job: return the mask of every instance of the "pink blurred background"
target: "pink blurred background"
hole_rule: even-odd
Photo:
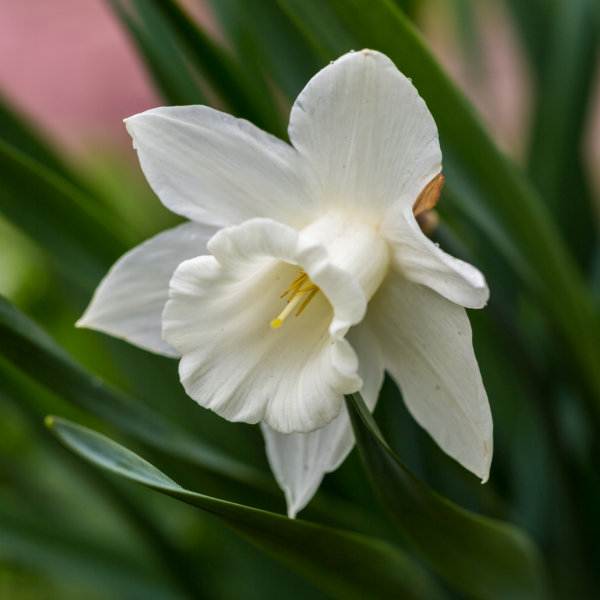
[[[32,117],[59,143],[72,152],[85,151],[87,144],[131,144],[122,122],[125,117],[157,105],[159,101],[131,44],[103,0],[0,0],[0,90],[13,104]]]

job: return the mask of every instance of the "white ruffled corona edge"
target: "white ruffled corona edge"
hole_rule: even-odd
[[[191,221],[156,236],[123,256],[104,278],[78,325],[101,330],[158,353],[180,358],[181,381],[194,400],[231,420],[261,422],[270,465],[285,494],[291,517],[308,503],[326,473],[338,467],[354,444],[342,394],[360,390],[370,409],[374,408],[385,370],[397,381],[409,411],[444,451],[485,481],[488,477],[492,452],[492,418],[472,346],[470,326],[463,307],[481,308],[488,299],[488,288],[479,270],[444,253],[421,232],[411,210],[420,192],[442,169],[436,124],[414,87],[382,53],[366,50],[342,56],[312,78],[293,105],[289,127],[290,145],[241,120],[203,106],[157,108],[126,120],[146,178],[165,206]],[[268,324],[286,305],[279,295],[302,270],[320,290],[298,318],[290,317],[276,330]]]

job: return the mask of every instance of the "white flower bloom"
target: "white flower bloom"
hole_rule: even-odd
[[[231,421],[261,422],[271,466],[286,495],[290,515],[295,515],[313,496],[324,474],[338,467],[352,448],[353,438],[342,395],[359,390],[373,410],[386,369],[394,377],[413,416],[450,456],[484,480],[488,477],[492,451],[492,420],[472,346],[470,326],[463,307],[482,308],[489,292],[479,270],[444,253],[421,232],[412,210],[419,197],[418,210],[429,207],[440,188],[441,155],[434,120],[413,86],[382,53],[366,50],[345,55],[318,73],[306,86],[292,108],[289,129],[290,145],[240,120],[203,106],[157,108],[125,120],[146,177],[164,205],[190,222],[158,235],[122,257],[103,280],[79,324],[113,334],[158,353],[180,357],[180,379],[190,397]]]

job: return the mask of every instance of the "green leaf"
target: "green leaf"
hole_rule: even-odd
[[[94,286],[110,264],[135,241],[130,231],[108,206],[105,194],[75,171],[45,139],[0,97],[0,174],[3,184],[0,190],[0,212],[46,251],[60,272],[86,291]]]
[[[235,48],[237,56],[247,71],[255,78],[265,84],[265,73],[275,81],[288,99],[294,99],[306,83],[321,66],[321,60],[315,50],[297,30],[275,0],[254,0],[250,3],[245,0],[212,0],[211,5],[218,16],[221,24]]]
[[[152,410],[106,383],[82,367],[44,331],[5,299],[0,296],[0,354],[31,378],[73,404],[101,418],[124,433],[171,456],[181,459],[226,477],[263,489],[273,489],[273,482],[261,472],[231,458],[216,448],[202,442]]]
[[[427,598],[438,597],[435,588],[422,571],[405,553],[383,541],[352,533],[291,519],[272,513],[210,497],[184,489],[142,458],[115,442],[91,430],[57,417],[47,417],[47,425],[66,446],[90,462],[111,472],[192,505],[216,516],[256,545],[334,596],[345,599]]]
[[[532,64],[534,77],[539,75],[546,60],[546,45],[544,41],[551,19],[550,2],[546,0],[530,0],[526,2],[519,0],[504,0],[517,27],[522,45],[526,50]]]
[[[432,237],[436,237],[444,228],[444,224],[448,224],[455,229],[460,241],[469,245],[473,253],[466,261],[474,263],[483,270],[493,291],[492,298],[509,293],[513,296],[521,287],[521,281],[534,277],[531,263],[520,251],[514,240],[485,204],[472,202],[472,196],[464,191],[464,185],[455,186],[455,181],[444,186],[441,199],[436,208],[444,221],[435,231]],[[454,255],[454,250],[443,243],[442,248]],[[470,219],[464,219],[465,213],[469,213]]]
[[[138,506],[130,492],[100,471],[91,472],[72,454],[56,444],[43,423],[43,416],[49,412],[43,408],[46,391],[33,383],[17,370],[0,359],[0,410],[11,408],[24,417],[31,430],[45,462],[41,464],[40,458],[32,462],[45,471],[51,472],[50,478],[55,481],[62,498],[82,493],[86,483],[90,483],[92,496],[99,501],[98,505],[85,503],[89,511],[99,515],[104,513],[102,501],[108,499],[108,506],[120,516],[133,532],[151,557],[156,558],[156,563],[161,565],[163,575],[168,575],[182,592],[195,597],[202,593],[201,583],[194,575],[198,570],[192,558],[163,532],[162,524],[156,520],[148,505]],[[23,501],[19,505],[50,525],[54,524],[58,518],[60,533],[57,537],[65,537],[67,525],[63,519],[52,514],[52,509],[58,508],[56,500],[35,505],[35,498],[49,494],[26,458],[11,456],[12,468],[17,472],[27,473],[26,488],[28,492],[28,500],[33,499],[32,505],[26,507]],[[69,474],[75,475],[76,484],[71,489],[69,479],[62,480],[51,470],[56,468],[55,464],[66,467]],[[18,498],[22,492],[17,482],[13,492]],[[111,540],[112,544],[120,545],[121,540]],[[85,471],[85,479],[76,478]],[[136,558],[140,553],[140,548],[135,549]],[[75,524],[74,529],[81,528],[81,524]],[[149,556],[144,556],[141,562],[147,561]],[[0,437],[7,432],[0,429]],[[3,508],[0,502],[0,516]],[[14,428],[14,418],[10,427]],[[91,537],[97,542],[96,536]]]
[[[236,116],[246,118],[262,128],[279,135],[285,135],[285,129],[277,113],[277,106],[264,78],[257,80],[248,74],[237,61],[207,35],[196,22],[190,19],[177,3],[172,0],[163,0],[155,4],[164,17],[166,23],[170,25],[199,73],[203,75],[212,88],[224,99]],[[142,8],[147,2],[137,4]]]
[[[482,34],[477,22],[477,8],[481,5],[475,0],[451,0],[449,10],[450,16],[453,22],[453,26],[456,30],[457,41],[460,47],[462,58],[467,70],[467,75],[475,84],[479,83],[485,74],[486,66],[484,60],[485,55],[482,48]]]
[[[359,451],[368,473],[383,502],[410,543],[443,577],[471,597],[492,600],[516,599],[531,600],[545,598],[546,594],[540,560],[535,547],[527,535],[514,526],[470,513],[438,495],[417,478],[396,456],[382,437],[360,394],[356,393],[345,397]]]
[[[160,570],[144,564],[141,558],[110,544],[105,540],[101,543],[84,536],[69,523],[65,523],[63,519],[52,519],[52,513],[42,514],[34,512],[21,501],[11,500],[8,494],[0,497],[0,561],[4,564],[16,565],[44,573],[50,580],[68,582],[68,589],[79,591],[79,598],[100,592],[104,597],[136,599],[143,600],[149,598],[179,599],[189,597],[178,592]],[[26,488],[30,494],[32,488]]]
[[[4,520],[0,516],[0,524],[2,531],[0,538],[0,558],[4,564],[18,565],[44,572],[50,578],[60,581],[69,581],[68,589],[79,590],[82,597],[102,591],[108,597],[114,598],[116,593],[123,598],[143,600],[148,598],[181,599],[189,597],[170,588],[168,583],[151,577],[148,573],[132,571],[119,557],[102,557],[83,548],[79,540],[74,546],[67,546],[64,540],[48,538],[37,532],[26,532],[11,519]]]
[[[109,4],[135,43],[144,63],[148,69],[164,99],[170,104],[180,105],[206,103],[206,97],[176,36],[153,2],[146,0],[133,0],[129,2],[125,0],[108,0]]]
[[[584,164],[583,150],[585,146],[588,124],[593,116],[591,112],[597,61],[598,37],[590,0],[571,0],[552,3],[547,7],[548,30],[544,40],[544,58],[532,113],[534,122],[529,151],[529,169],[534,182],[548,205],[579,263],[586,269],[590,266],[596,232],[594,199]]]
[[[555,328],[559,331],[568,350],[570,362],[578,371],[578,379],[588,390],[587,398],[596,417],[600,417],[600,346],[597,341],[600,337],[600,321],[580,273],[545,205],[529,181],[495,146],[468,102],[440,67],[414,27],[402,12],[391,1],[343,0],[278,0],[327,61],[333,59],[353,48],[371,47],[386,53],[404,73],[411,78],[436,119],[445,158],[452,157],[454,172],[447,172],[447,180],[466,179],[477,191],[477,201],[485,202],[493,217],[515,243],[522,257],[530,263],[524,282],[541,303]],[[327,35],[343,27],[343,35]],[[478,218],[467,209],[465,218]]]
[[[83,182],[79,181],[77,176],[45,139],[28,124],[23,116],[3,98],[0,95],[0,138],[5,142],[35,161],[43,165],[52,171],[71,181],[75,185],[83,190],[87,189]]]
[[[129,237],[121,223],[102,210],[97,200],[75,185],[61,171],[56,171],[8,143],[0,139],[0,178],[3,182],[0,191],[0,211],[47,251],[61,271],[88,289],[92,288],[105,271],[107,265],[114,261],[127,247],[123,241]]]
[[[318,53],[326,59],[333,60],[343,53],[355,48],[357,40],[337,17],[334,9],[329,2],[316,3],[310,1],[306,3],[294,0],[278,0],[283,9],[287,12],[290,18],[304,35]]]

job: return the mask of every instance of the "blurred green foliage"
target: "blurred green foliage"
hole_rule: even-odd
[[[228,44],[221,46],[173,0],[107,0],[114,13],[132,39],[165,104],[211,103],[285,138],[288,108],[307,80],[321,67],[348,50],[369,47],[386,52],[417,86],[439,125],[447,184],[439,206],[441,224],[433,235],[444,248],[482,268],[493,293],[485,311],[470,311],[475,347],[495,420],[495,454],[491,478],[485,486],[443,454],[409,416],[393,383],[386,381],[375,417],[383,436],[359,436],[362,453],[396,470],[396,456],[439,494],[468,509],[512,523],[540,547],[552,598],[594,598],[599,582],[600,488],[600,248],[598,232],[598,199],[582,153],[592,114],[599,53],[600,11],[595,0],[396,1],[388,0],[211,0],[211,6]],[[0,598],[280,598],[351,597],[337,566],[312,557],[282,559],[286,567],[239,537],[210,514],[102,473],[68,451],[42,426],[45,414],[57,414],[113,437],[147,459],[187,489],[267,511],[283,512],[284,502],[269,473],[258,428],[227,422],[193,404],[181,390],[174,363],[110,338],[73,327],[102,276],[120,253],[174,222],[127,163],[101,156],[92,167],[69,164],[16,110],[0,102],[0,291],[11,300],[0,303],[0,540]],[[484,87],[491,77],[482,66],[478,14],[489,5],[502,5],[515,29],[531,80],[531,119],[522,137],[530,142],[524,168],[516,167],[498,148],[467,100],[438,64],[418,31],[424,9],[438,11],[460,44],[471,71]],[[358,532],[393,553],[414,580],[423,577],[423,597],[495,597],[490,592],[441,569],[402,523],[393,528],[354,453],[325,483],[301,517],[341,532]],[[385,502],[408,489],[390,474],[388,491],[374,481]],[[379,581],[379,597],[394,596],[397,572]],[[506,587],[520,580],[516,568],[506,568]],[[377,565],[366,562],[364,577],[375,576]],[[290,532],[290,556],[302,548]],[[280,526],[299,532],[304,524]]]

